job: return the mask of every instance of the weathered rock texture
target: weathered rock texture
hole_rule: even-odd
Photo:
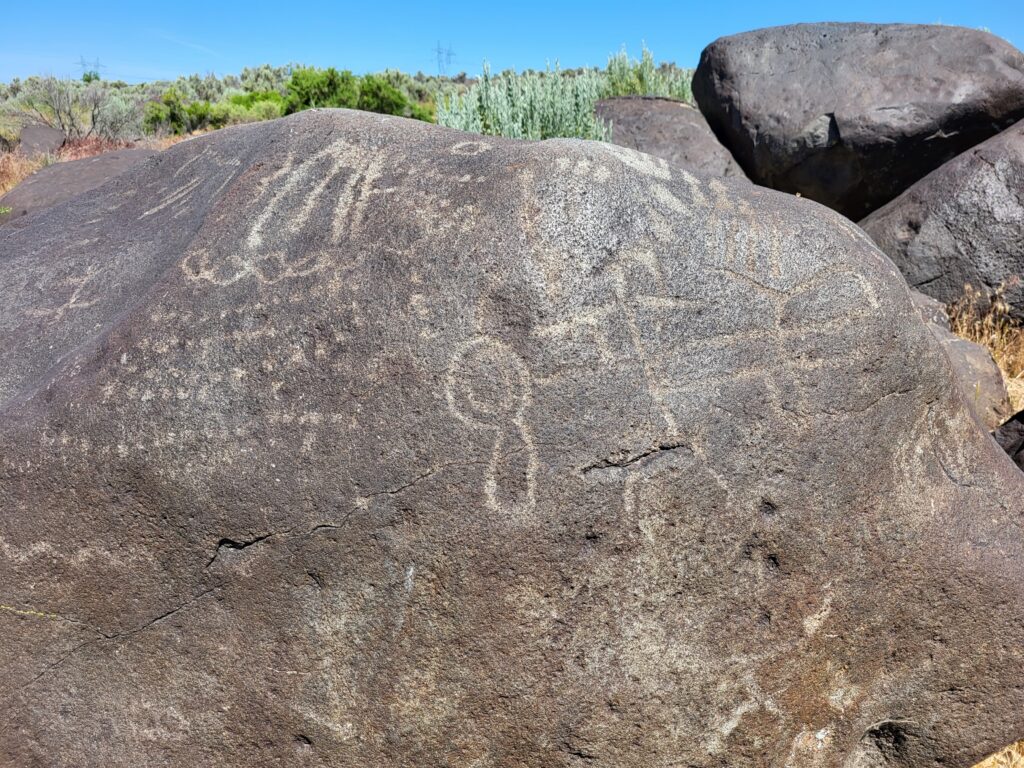
[[[895,262],[913,287],[949,304],[962,296],[967,283],[988,296],[1003,284],[1004,296],[1017,318],[1024,318],[1024,144],[1024,120],[937,169],[860,223],[862,227]]]
[[[964,339],[951,332],[949,316],[943,303],[912,289],[910,295],[919,315],[928,325],[936,339],[944,347],[965,400],[984,426],[991,430],[1002,423],[1012,411],[1006,385],[1001,371],[987,348],[982,345]]]
[[[665,98],[632,96],[608,99],[598,102],[595,112],[598,117],[612,124],[612,140],[615,144],[659,157],[680,168],[713,176],[746,178],[731,154],[715,137],[700,111],[682,102]]]
[[[925,321],[939,326],[947,330],[950,330],[950,322],[947,310],[945,304],[927,295],[912,289],[910,291],[911,298],[921,317]]]
[[[28,156],[55,153],[64,143],[65,137],[62,131],[45,125],[31,124],[22,128],[19,135],[18,151]]]
[[[892,264],[851,224],[814,204],[744,184],[698,179],[657,159],[614,146],[576,141],[525,143],[473,136],[401,119],[341,111],[319,111],[215,133],[174,147],[103,188],[0,231],[0,764],[23,766],[591,766],[967,765],[1024,732],[1024,674],[1019,630],[1024,617],[1024,478],[968,413],[946,361]]]
[[[43,168],[0,198],[0,208],[11,208],[10,213],[0,214],[0,224],[9,223],[29,213],[49,207],[96,188],[138,163],[156,154],[154,150],[136,149],[127,149],[108,152],[91,158],[57,163]]]
[[[998,426],[1013,412],[1002,373],[988,349],[984,346],[959,337],[941,325],[929,323],[932,333],[944,347],[966,401],[986,429],[991,430]]]
[[[938,166],[1024,117],[1024,55],[1004,41],[986,32],[947,26],[826,23],[778,27],[722,38],[705,48],[693,80],[694,95],[709,124],[754,182],[817,200],[858,221]]]

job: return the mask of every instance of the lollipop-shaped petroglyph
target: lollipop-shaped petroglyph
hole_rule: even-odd
[[[491,337],[478,337],[462,345],[450,361],[446,383],[446,396],[450,409],[459,420],[475,429],[490,433],[493,442],[485,476],[484,495],[488,506],[494,511],[515,518],[532,511],[536,504],[536,480],[538,461],[531,430],[526,418],[526,412],[531,401],[531,375],[524,361],[504,343]]]

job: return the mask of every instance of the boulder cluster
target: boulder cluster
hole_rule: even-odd
[[[945,161],[1007,166],[977,183],[1012,178],[1005,142],[980,146],[1021,115],[1012,75],[1021,59],[992,36],[958,30],[824,25],[725,38],[705,51],[696,79],[700,111],[651,99],[606,106],[625,125],[643,125],[634,108],[679,115],[682,126],[658,118],[656,136],[673,160],[648,155],[640,129],[618,134],[631,147],[573,140],[530,142],[473,135],[405,119],[346,110],[316,110],[197,137],[136,163],[100,186],[0,227],[0,766],[265,768],[272,766],[687,767],[927,768],[971,765],[1024,734],[1024,475],[980,426],[942,334],[943,307],[912,291],[896,266],[849,217],[803,198],[824,195],[859,216],[917,189],[926,197]],[[824,103],[796,114],[790,101],[855,90],[818,81],[863,67],[923,67],[930,50],[964,85],[932,84],[934,102],[912,81],[893,115]],[[904,166],[919,143],[923,166],[868,190],[834,179],[780,193],[763,184],[793,185],[857,156],[850,178]],[[783,99],[739,94],[747,80],[782,89],[788,77],[805,79]],[[954,220],[937,204],[905,214],[937,226]],[[708,154],[673,148],[674,135],[694,137]],[[905,74],[867,93],[896,93]]]
[[[754,183],[815,200],[856,221],[898,267],[912,288],[949,306],[971,291],[984,299],[995,296],[1007,303],[1012,320],[1024,319],[1024,53],[985,31],[946,26],[827,23],[770,28],[718,39],[704,50],[692,81],[699,112],[668,100],[611,99],[599,104],[598,113],[613,124],[613,141],[660,157],[695,172],[731,177],[744,174]],[[986,426],[995,427],[1010,414],[1002,376],[986,350],[948,335],[948,322],[943,318],[934,329],[951,349],[953,361]]]

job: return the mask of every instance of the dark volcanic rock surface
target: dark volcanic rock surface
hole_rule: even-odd
[[[746,178],[731,154],[715,137],[700,111],[682,102],[665,98],[632,96],[607,99],[598,102],[595,112],[598,117],[612,124],[612,140],[615,144],[659,157],[678,167],[713,176]]]
[[[0,215],[0,224],[9,223],[29,213],[49,207],[96,188],[140,162],[156,154],[154,150],[138,149],[125,149],[108,152],[94,157],[71,161],[59,162],[41,169],[0,198],[0,208],[11,208],[9,213]]]
[[[310,111],[288,119],[219,131],[172,148],[101,188],[0,231],[0,766],[563,766],[966,766],[1024,733],[1024,685],[1018,633],[1024,619],[1024,478],[969,414],[941,348],[920,320],[896,269],[851,223],[809,202],[729,180],[705,180],[623,147],[578,141],[518,142],[468,135],[407,120],[343,111]]]
[[[997,442],[1020,468],[1024,470],[1024,410],[1016,414],[1001,425],[992,433]]]
[[[824,23],[776,27],[718,39],[704,50],[693,81],[694,95],[709,124],[754,182],[817,200],[857,220],[886,203],[933,169],[1024,117],[1024,55],[1004,41],[986,32],[949,26]]]
[[[978,417],[984,428],[991,430],[1001,424],[1012,412],[1003,375],[988,349],[982,345],[959,337],[940,325],[930,323],[929,327],[946,350],[965,400]]]
[[[957,336],[950,329],[950,321],[944,304],[918,291],[910,290],[911,298],[920,316],[928,325],[933,334],[946,351],[964,398],[972,410],[987,429],[991,429],[1003,422],[1011,411],[1006,385],[1001,371],[987,348]]]
[[[19,134],[18,151],[28,156],[42,154],[53,154],[64,144],[65,137],[62,131],[45,125],[33,124],[22,128]]]
[[[966,283],[988,296],[1003,284],[1005,298],[1017,319],[1024,319],[1024,147],[1024,120],[954,159],[923,178],[891,202],[862,221],[860,225],[893,260],[913,287],[948,304],[963,296]]]
[[[945,304],[921,292],[911,289],[910,292],[912,300],[920,315],[925,322],[933,323],[947,330],[950,330],[950,322],[947,310]]]

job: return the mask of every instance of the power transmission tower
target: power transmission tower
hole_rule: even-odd
[[[449,42],[447,48],[443,48],[439,40],[434,51],[437,58],[438,74],[442,76],[447,76],[449,68],[456,55]]]
[[[97,58],[92,62],[87,61],[81,54],[78,64],[82,74],[82,79],[87,82],[100,79],[100,71],[107,68],[99,62],[101,61]]]

